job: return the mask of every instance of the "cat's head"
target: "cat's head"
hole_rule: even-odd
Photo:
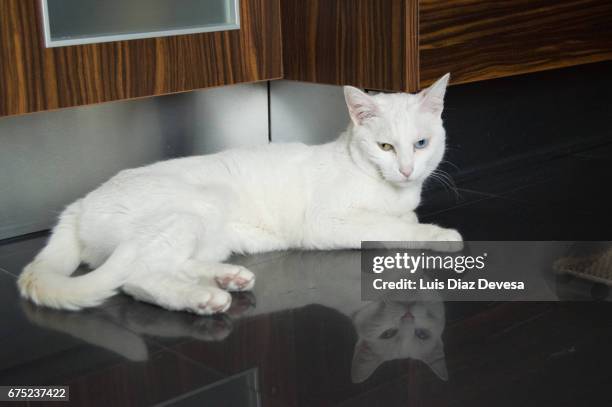
[[[415,359],[426,363],[433,372],[443,380],[447,380],[447,370],[441,337],[445,324],[444,306],[442,302],[374,302],[370,303],[356,313],[353,317],[353,323],[357,331],[359,338],[355,347],[352,365],[352,381],[356,384],[367,379],[383,362],[399,359]]]
[[[424,181],[441,162],[445,149],[445,132],[441,117],[445,92],[450,75],[446,74],[430,87],[417,94],[400,93],[369,95],[356,88],[348,86],[344,87],[344,93],[350,116],[353,123],[351,143],[351,148],[357,150],[362,158],[385,180],[395,185],[404,186]]]

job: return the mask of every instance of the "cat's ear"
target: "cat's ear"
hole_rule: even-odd
[[[427,358],[423,360],[436,375],[442,380],[447,381],[448,379],[448,372],[446,364],[444,351],[443,344],[441,340],[439,340],[436,345],[432,352],[429,354]]]
[[[450,73],[447,73],[439,79],[432,85],[428,88],[420,92],[421,100],[421,108],[436,115],[441,115],[444,105],[444,98],[449,79],[450,79]]]
[[[351,369],[351,378],[353,383],[361,383],[371,376],[376,369],[382,364],[383,360],[381,356],[374,353],[367,342],[361,338],[356,344]]]
[[[354,124],[358,126],[363,124],[368,119],[378,116],[378,107],[373,98],[357,88],[349,86],[344,86],[344,94],[350,117]]]

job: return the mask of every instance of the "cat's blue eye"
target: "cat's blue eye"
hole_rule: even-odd
[[[393,337],[398,333],[398,329],[393,328],[385,330],[382,334],[379,335],[380,340],[381,339],[389,339]]]
[[[426,147],[428,145],[429,141],[428,139],[421,139],[414,143],[414,147],[417,149],[422,149]]]
[[[421,340],[425,340],[429,339],[431,335],[429,331],[425,329],[424,329],[419,328],[415,329],[414,333],[417,338]]]

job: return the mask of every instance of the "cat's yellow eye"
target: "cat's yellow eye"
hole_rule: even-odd
[[[398,332],[398,329],[392,328],[386,330],[381,334],[379,336],[380,339],[390,339],[394,337]]]
[[[384,151],[393,151],[394,149],[393,145],[392,145],[388,143],[378,143],[379,147]]]

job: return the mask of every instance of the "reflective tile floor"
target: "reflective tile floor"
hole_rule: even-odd
[[[76,313],[38,308],[18,298],[14,282],[21,269],[44,243],[45,234],[0,244],[0,385],[70,385],[71,406],[281,406],[599,406],[612,405],[612,305],[608,302],[506,303],[419,303],[384,305],[360,301],[359,251],[273,253],[237,258],[236,262],[249,266],[259,277],[254,293],[236,295],[229,314],[213,318],[166,311],[119,295],[98,308]],[[419,212],[421,220],[458,228],[468,240],[612,240],[611,199],[607,189],[612,173],[612,145],[548,159],[536,164],[477,174],[459,183],[457,191],[429,189]],[[425,316],[408,334],[394,328],[408,306],[413,314]],[[573,288],[586,299],[593,287],[585,283]]]

